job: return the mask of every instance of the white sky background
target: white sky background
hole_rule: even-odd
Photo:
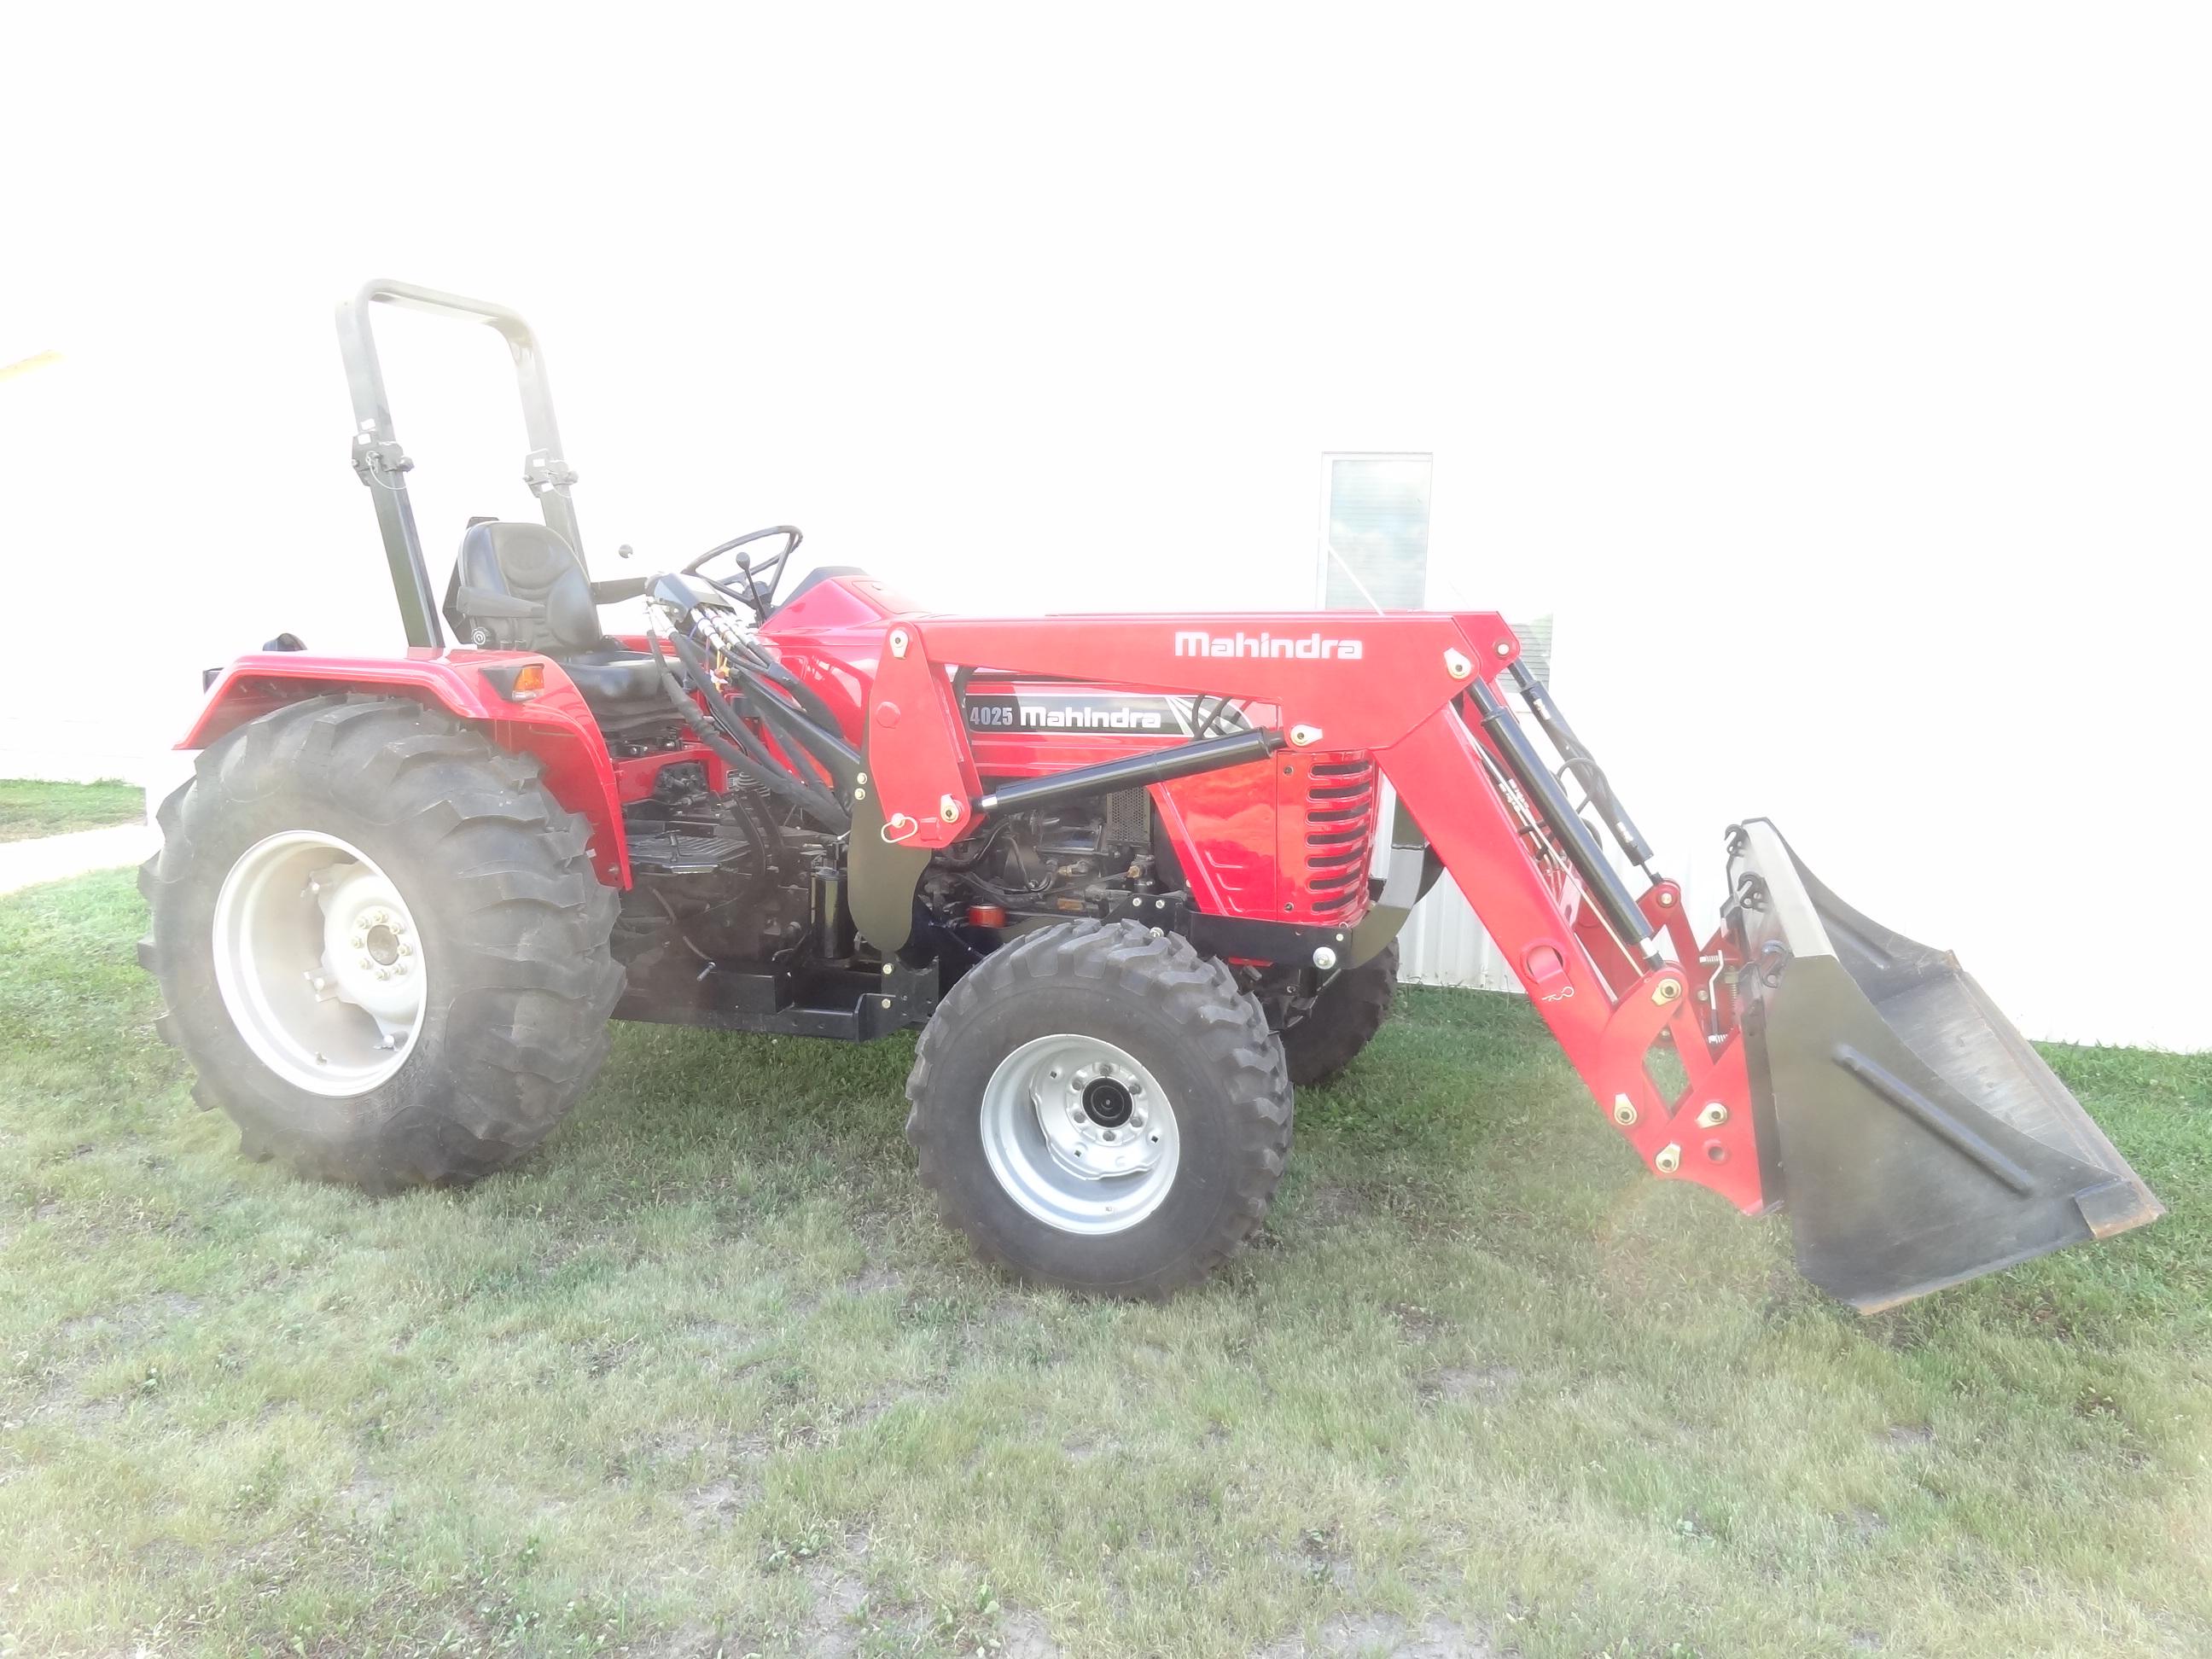
[[[2212,1044],[2203,886],[2207,472],[2212,446],[2212,38],[2200,7],[1389,8],[860,9],[747,16],[589,8],[14,9],[5,21],[0,363],[56,349],[64,362],[0,383],[0,553],[21,621],[0,680],[0,751],[166,744],[190,712],[193,672],[289,626],[319,648],[391,649],[398,634],[367,499],[352,475],[331,304],[373,273],[484,295],[521,308],[544,336],[594,568],[671,564],[744,528],[793,520],[821,561],[861,564],[941,610],[1297,606],[1311,601],[1323,451],[1433,452],[1432,596],[1559,617],[1559,686],[1572,717],[1708,914],[1727,820],[1768,811],[1830,884],[1887,922],[1960,951],[2032,1034]],[[433,572],[441,584],[468,514],[526,512],[511,377],[490,333],[393,314],[382,338]]]

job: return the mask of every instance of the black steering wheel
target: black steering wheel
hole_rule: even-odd
[[[788,562],[804,539],[804,532],[795,526],[780,525],[750,532],[708,550],[682,568],[684,574],[702,574],[702,568],[713,560],[762,539],[779,536],[786,538],[785,544],[757,566],[748,555],[738,553],[736,562],[744,580],[742,588],[708,575],[702,578],[733,600],[744,605],[764,619],[774,601],[774,595]]]

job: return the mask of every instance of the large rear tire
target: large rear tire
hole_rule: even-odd
[[[1215,1270],[1261,1225],[1291,1142],[1292,1091],[1263,1011],[1220,963],[1199,956],[1187,940],[1129,924],[1085,921],[1046,927],[994,954],[952,989],[922,1033],[908,1084],[908,1138],[917,1151],[921,1180],[981,1256],[1032,1281],[1111,1296],[1159,1297]]]
[[[1297,1087],[1310,1087],[1327,1082],[1341,1073],[1376,1035],[1393,1006],[1400,955],[1395,940],[1368,962],[1337,975],[1328,984],[1306,1015],[1280,1033],[1290,1078]]]
[[[154,922],[140,960],[159,980],[168,1007],[158,1027],[196,1069],[195,1098],[231,1114],[248,1156],[281,1158],[300,1172],[384,1192],[413,1185],[464,1184],[510,1164],[539,1143],[583,1093],[605,1056],[607,1018],[624,981],[608,950],[618,896],[595,878],[584,821],[562,809],[542,787],[534,759],[501,750],[457,720],[402,699],[336,696],[292,703],[240,727],[198,756],[195,776],[161,807],[164,846],[140,872]]]

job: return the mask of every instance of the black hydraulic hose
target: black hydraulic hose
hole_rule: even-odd
[[[861,754],[833,729],[827,729],[783,702],[767,677],[740,659],[731,665],[752,694],[749,706],[788,741],[801,744],[831,775],[839,788],[848,793],[856,786],[864,762]]]
[[[1647,867],[1653,859],[1652,849],[1613,790],[1603,770],[1577,738],[1546,684],[1517,659],[1510,665],[1510,672],[1528,708],[1570,769],[1582,783],[1591,802],[1598,807],[1631,863]]]
[[[1604,854],[1589,825],[1574,812],[1558,779],[1544,767],[1528,736],[1488,684],[1477,678],[1463,695],[1492,741],[1509,774],[1534,805],[1560,848],[1575,866],[1622,945],[1648,966],[1657,964],[1645,942],[1656,929],[1642,913],[1634,896]]]
[[[749,768],[757,773],[760,783],[795,803],[819,821],[842,832],[849,829],[850,815],[832,794],[785,760],[774,755],[744,724],[743,716],[724,698],[708,674],[702,671],[693,672],[686,662],[686,672],[706,701],[714,724],[749,757]]]
[[[686,692],[684,685],[653,635],[647,635],[647,645],[661,673],[663,687],[672,705],[707,745],[731,764],[744,769],[762,785],[839,833],[849,832],[851,818],[826,793],[805,782],[775,758],[746,728],[710,683],[699,688],[709,705],[705,714]]]
[[[727,793],[732,804],[762,850],[763,864],[772,870],[779,865],[784,848],[783,830],[764,802],[765,787],[747,769],[732,775]]]
[[[804,750],[829,772],[836,786],[849,793],[856,786],[862,763],[860,757],[842,738],[820,730],[770,694],[756,690],[751,701],[760,714],[788,744]],[[712,711],[723,721],[739,726],[742,717],[720,695],[704,656],[695,644],[678,634],[668,639],[694,683],[704,687]],[[809,787],[819,787],[794,772],[793,775]],[[750,680],[746,669],[739,663],[736,672]]]
[[[772,684],[787,692],[810,721],[834,733],[839,722],[826,702],[752,641],[742,641],[736,654]]]

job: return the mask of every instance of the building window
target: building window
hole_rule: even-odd
[[[1425,601],[1432,457],[1413,453],[1324,454],[1322,540],[1318,573],[1321,603],[1328,609],[1421,609]]]

